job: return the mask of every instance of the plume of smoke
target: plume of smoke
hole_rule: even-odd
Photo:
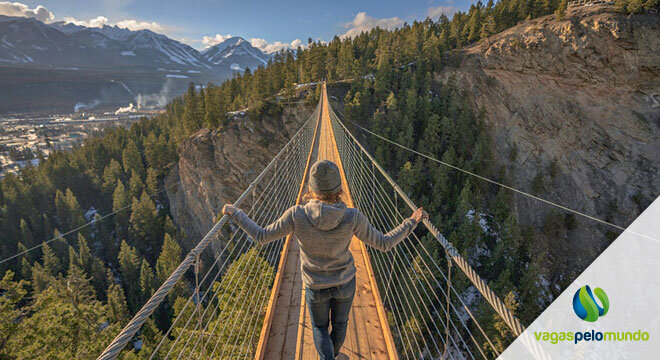
[[[174,95],[171,88],[172,80],[168,78],[158,93],[146,94],[138,94],[135,99],[137,105],[137,109],[147,109],[160,108],[164,107],[167,103]]]
[[[119,108],[115,111],[115,115],[118,115],[128,113],[132,113],[137,111],[137,109],[135,108],[133,103],[129,103],[128,106]]]
[[[78,112],[82,110],[95,108],[97,106],[102,102],[98,99],[94,99],[94,100],[88,103],[79,102],[74,105],[74,112]]]

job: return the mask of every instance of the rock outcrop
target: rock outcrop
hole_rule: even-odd
[[[484,109],[499,163],[507,165],[512,185],[531,192],[541,184],[541,197],[625,227],[658,195],[660,179],[660,17],[656,14],[627,15],[614,12],[611,7],[595,6],[570,9],[563,19],[557,21],[553,15],[526,22],[465,49],[448,54],[449,65],[435,79],[442,82],[453,78],[469,95],[478,107]],[[564,275],[582,271],[621,231],[577,216],[577,227],[556,236],[544,235],[536,245],[538,253],[545,253],[551,280],[559,280]],[[516,210],[522,223],[539,228],[543,227],[552,208],[543,203],[516,195]]]
[[[174,222],[186,235],[188,242],[183,244],[190,249],[212,226],[223,205],[235,201],[308,118],[313,109],[300,105],[287,107],[277,115],[264,115],[259,118],[251,119],[252,115],[232,120],[224,129],[212,131],[205,128],[187,139],[180,145],[178,162],[166,177],[166,187],[180,181],[180,186],[172,187],[167,193]]]

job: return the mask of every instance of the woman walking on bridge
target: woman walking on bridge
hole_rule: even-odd
[[[346,336],[348,320],[355,292],[355,276],[356,270],[349,246],[353,236],[373,247],[382,251],[388,251],[410,234],[420,221],[428,217],[427,213],[420,208],[398,226],[385,235],[375,229],[358,209],[347,207],[342,200],[341,176],[337,165],[327,159],[315,163],[310,169],[309,190],[306,196],[308,202],[304,205],[297,205],[290,208],[276,221],[264,228],[255,223],[243,212],[232,205],[228,204],[223,207],[223,214],[229,214],[240,227],[259,244],[263,244],[280,239],[292,233],[300,246],[301,268],[307,303],[313,328],[313,334],[315,346],[322,360],[332,360],[338,355]],[[328,332],[329,324],[332,324],[332,332]]]

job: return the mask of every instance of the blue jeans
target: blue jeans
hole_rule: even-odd
[[[345,284],[335,287],[320,289],[314,289],[306,288],[305,294],[307,306],[309,310],[313,331],[314,343],[321,360],[334,360],[336,355],[338,355],[346,336],[347,326],[356,286],[354,277],[352,280]],[[327,332],[331,321],[332,329],[331,333]]]

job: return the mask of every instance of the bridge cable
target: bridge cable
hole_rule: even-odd
[[[0,265],[13,259],[21,256],[27,253],[42,247],[47,244],[59,239],[65,238],[65,237],[74,233],[86,227],[96,223],[125,210],[132,207],[133,203],[125,206],[100,217],[99,219],[94,219],[86,223],[59,235],[18,253],[4,259],[0,260]],[[179,185],[182,181],[177,181],[177,182],[156,192],[147,196],[151,198],[155,196]],[[141,199],[137,201],[139,202],[146,201],[146,199]]]
[[[394,206],[394,202],[388,197],[380,182],[376,182],[377,185],[374,189],[370,189],[371,193],[373,193],[375,188],[377,194],[380,189],[381,193],[379,198],[387,199],[389,201],[390,205],[381,204],[382,207],[391,211],[393,209],[398,213],[400,220],[393,220],[392,224],[397,224],[404,219],[403,215],[399,212],[398,208]],[[495,353],[500,354],[485,333],[480,325],[467,306],[462,300],[452,285],[452,289],[456,294],[458,299],[461,303],[464,309],[467,313],[472,319],[482,334],[486,339]],[[429,259],[432,261],[437,271],[448,281],[448,279],[428,251],[424,245],[420,240],[415,233],[412,233],[412,236],[416,238],[419,243]],[[439,289],[444,292],[440,286],[440,284],[431,271],[425,261],[421,261],[433,277]],[[469,329],[465,325],[461,319],[462,326],[468,331],[473,341],[477,344]],[[423,260],[422,256],[419,252],[416,247],[412,246],[412,247],[418,255]],[[352,154],[356,151],[354,147],[349,147],[349,149],[353,150]],[[402,244],[407,248],[408,246],[405,240]],[[442,307],[442,302],[436,297],[436,299]],[[358,169],[365,169],[364,165],[357,168]],[[458,312],[452,304],[452,307],[456,313]],[[372,171],[372,176],[376,176],[375,175]],[[351,173],[356,173],[356,171],[352,171]],[[482,352],[482,354],[485,359],[485,355]],[[358,154],[353,156],[359,156]],[[427,283],[428,285],[428,280],[426,279]]]
[[[600,219],[577,210],[572,209],[563,205],[547,200],[526,192],[502,183],[464,169],[431,156],[420,152],[401,144],[391,140],[364,127],[348,119],[338,110],[337,111],[345,117],[343,119],[357,128],[384,141],[432,161],[462,172],[466,174],[509,190],[530,198],[544,203],[560,209],[612,227],[622,231],[627,231],[624,227],[615,224],[605,220]],[[627,230],[628,232],[656,241],[660,241],[660,239],[652,238],[646,235],[629,230]]]
[[[403,216],[399,214],[400,216],[400,220],[395,220],[390,217],[391,221],[390,223],[386,224],[384,224],[381,220],[380,222],[378,217],[370,217],[378,222],[377,223],[381,224],[382,228],[387,229],[391,228],[395,226],[403,220],[404,218]],[[377,262],[378,263],[376,263],[380,269],[380,262],[378,261],[379,257],[377,256],[387,256],[388,254],[389,253],[385,253],[385,255],[383,255],[381,251],[375,250],[372,255]],[[433,303],[421,282],[418,280],[423,290],[434,309],[437,313],[439,313],[438,311],[433,304]],[[444,309],[444,307],[441,301],[436,297],[436,299],[446,313],[448,313],[447,309]],[[393,248],[394,255],[394,259],[396,259],[396,251],[402,248],[398,247],[394,249]],[[407,249],[407,245],[406,240],[399,244],[402,245],[406,247]],[[420,276],[419,275],[413,266],[412,270],[415,272],[416,276]],[[380,205],[384,208],[388,208],[391,212],[391,207],[386,206]],[[474,339],[472,335],[470,335],[473,340],[478,347],[478,343]],[[421,299],[421,295],[418,290],[416,290],[417,294]],[[452,326],[453,324],[455,330],[458,331],[458,330],[452,320]],[[362,191],[366,191],[366,190],[358,188],[353,188]],[[468,332],[470,332],[468,328],[463,324],[465,328]],[[463,342],[463,344],[469,352],[469,349],[467,349],[467,345]],[[378,185],[379,186],[382,191],[382,184],[381,186],[379,182]],[[430,273],[430,269],[428,269],[428,265],[425,264],[425,265]],[[418,242],[423,246],[423,245],[418,238]],[[383,267],[389,268],[388,267],[388,266],[383,265]],[[417,251],[420,257],[422,255]],[[488,339],[486,335],[484,332],[484,336]],[[378,186],[374,189],[378,190]],[[371,192],[374,193],[373,190],[370,189]],[[413,232],[412,236],[416,236]],[[436,282],[439,286],[439,284],[436,279]],[[428,285],[430,286],[430,285],[426,279]],[[358,184],[362,183],[361,180]],[[440,324],[444,325],[441,321]],[[377,200],[380,198],[374,198]],[[439,271],[439,267],[436,266]],[[393,266],[389,266],[390,269]],[[412,283],[412,278],[409,277],[411,280]],[[396,280],[399,280],[398,276]],[[476,319],[472,319],[475,321],[476,323]],[[380,196],[383,197],[382,193]],[[416,285],[414,288],[417,289]],[[484,357],[485,359],[485,355],[482,354]],[[378,203],[379,202],[381,202],[379,199]],[[355,171],[352,173],[356,173]],[[382,216],[382,212],[380,215]],[[395,261],[395,265],[397,264]],[[452,341],[453,343],[453,339],[452,337]],[[431,260],[433,261],[432,257]],[[441,287],[440,290],[442,291]],[[456,347],[455,343],[454,346]],[[396,266],[393,267],[396,268]],[[438,330],[437,327],[436,330]],[[362,167],[357,167],[360,168]],[[462,337],[461,340],[462,342]]]
[[[511,328],[515,335],[519,335],[523,332],[524,328],[520,322],[511,312],[480,276],[452,245],[427,218],[423,222],[427,228],[443,246],[448,249],[453,259],[461,269],[468,277],[479,291],[483,294],[486,299]],[[363,154],[376,166],[383,176],[395,189],[399,195],[408,205],[412,210],[417,209],[417,207],[412,201],[391,177],[385,171],[348,130],[345,126],[336,116],[331,110],[334,119],[342,128],[345,135],[349,136],[355,145],[359,147]]]
[[[239,230],[236,234],[241,234],[238,239],[246,239],[246,241],[243,246],[248,243],[247,240],[248,239],[247,234]],[[262,195],[267,193],[266,192],[266,191],[272,182],[272,180],[277,178],[281,179],[285,179],[282,177],[272,176],[268,186],[262,192],[260,197],[259,198],[260,200]],[[215,309],[211,315],[211,318],[207,321],[207,327],[211,320],[214,316],[218,308],[219,304],[218,304]],[[264,216],[267,216],[265,208],[266,207],[259,209],[259,213]],[[187,347],[188,342],[189,342],[193,335],[193,333],[192,332],[183,348]],[[218,294],[216,291],[211,299],[211,302]],[[237,274],[233,273],[235,274],[229,279],[229,282],[231,282],[235,276]],[[284,183],[283,181],[277,185],[278,189],[280,185]],[[251,214],[254,209],[254,207],[250,210],[249,214]],[[279,194],[280,192],[275,190],[274,194]],[[261,219],[261,216],[257,214],[257,218]],[[202,328],[202,333],[206,330],[205,326],[203,330]],[[194,332],[197,328],[196,326],[192,331]],[[209,308],[207,308],[204,313],[205,314],[208,309]],[[225,289],[225,293],[226,291],[228,289]],[[233,291],[231,295],[229,296],[233,295]],[[219,288],[218,291],[220,290]],[[225,294],[224,292],[223,295]]]
[[[296,180],[292,174],[296,174],[296,172],[287,171],[288,176],[275,176],[281,171],[285,171],[287,170],[285,166],[280,166],[277,170],[274,176],[272,176],[269,182],[259,196],[255,204],[258,203],[267,192],[266,190],[270,187],[274,179],[277,179],[275,187],[276,187],[275,191],[269,193],[270,198],[275,194],[276,198],[287,192],[279,191],[281,185],[285,184],[287,180]],[[219,303],[215,309],[212,313],[210,318],[202,331],[202,335],[203,334],[211,320],[215,315],[218,309]],[[266,212],[265,207],[261,207],[259,213],[263,216],[269,216]],[[241,234],[239,238],[240,239],[248,237],[243,231],[239,231],[235,234]],[[168,357],[171,352],[179,339],[177,336],[175,343],[168,353]],[[188,339],[184,345],[184,348],[186,348],[188,343],[192,337],[192,332]],[[218,294],[216,291],[210,301],[212,301]],[[296,159],[299,159],[299,152],[295,152]],[[223,292],[223,297],[226,292],[229,289],[225,289],[225,292]],[[208,307],[202,315],[204,318],[204,315],[208,309]],[[261,220],[261,216],[257,216],[258,220]],[[251,214],[254,209],[254,206],[250,211]],[[230,279],[230,283],[232,281],[235,275]],[[184,327],[184,330],[189,322],[189,320]],[[197,327],[190,331],[196,331]],[[265,202],[269,204],[269,201]],[[247,243],[246,241],[243,246]],[[229,295],[233,295],[233,293]]]
[[[196,254],[201,253],[208,245],[228,220],[228,215],[221,218],[196,246],[188,254],[181,263],[134,317],[121,331],[99,357],[100,360],[112,359],[116,357],[149,317],[162,302],[167,294],[171,291],[175,284],[193,264]],[[303,132],[310,122],[309,118],[305,123],[287,143],[280,152],[276,155],[236,201],[235,205],[240,206],[247,196],[252,192],[283,154],[289,150],[290,146]]]

